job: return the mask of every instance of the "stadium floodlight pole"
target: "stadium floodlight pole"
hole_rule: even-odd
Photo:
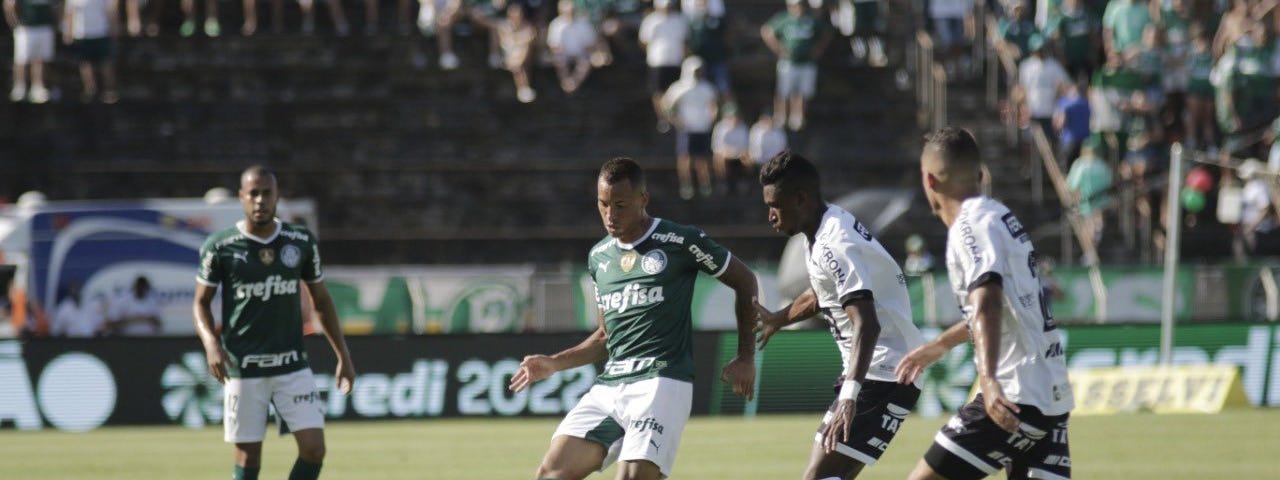
[[[1173,344],[1176,274],[1179,257],[1182,218],[1182,210],[1180,201],[1183,182],[1182,175],[1184,161],[1182,143],[1174,143],[1171,148],[1171,159],[1169,172],[1167,234],[1162,294],[1160,361],[1161,365],[1167,366],[1171,364]]]

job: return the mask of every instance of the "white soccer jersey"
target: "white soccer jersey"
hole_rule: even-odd
[[[806,263],[809,278],[823,316],[828,321],[846,369],[851,364],[849,356],[853,339],[851,322],[842,305],[852,299],[868,297],[873,299],[880,332],[867,373],[866,379],[896,382],[895,370],[902,357],[923,343],[922,335],[912,322],[910,302],[904,276],[896,262],[866,228],[851,213],[830,204],[821,221],[813,245],[806,244],[808,255]]]
[[[1036,265],[1036,255],[1026,229],[1005,205],[986,197],[976,197],[964,201],[957,217],[949,230],[947,246],[947,265],[951,285],[966,321],[972,320],[975,307],[968,301],[971,288],[992,281],[999,282],[1004,293],[997,380],[1007,397],[1015,403],[1034,406],[1047,415],[1060,415],[1069,412],[1074,404],[1066,370],[1063,346],[1054,321],[1043,298]]]

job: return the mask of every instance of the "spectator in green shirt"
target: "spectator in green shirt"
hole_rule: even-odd
[[[1211,82],[1211,75],[1214,65],[1214,58],[1211,48],[1211,39],[1200,23],[1193,23],[1190,29],[1192,37],[1191,47],[1187,57],[1188,82],[1186,100],[1187,107],[1186,126],[1187,132],[1185,136],[1188,148],[1206,150],[1216,154],[1217,132],[1214,122],[1214,102],[1215,90]]]
[[[687,41],[687,51],[703,60],[704,64],[704,74],[709,81],[715,85],[721,95],[731,99],[731,85],[728,65],[729,49],[727,21],[723,17],[710,14],[707,0],[695,0],[690,11],[687,15],[690,31]]]
[[[1097,66],[1097,54],[1100,37],[1100,25],[1085,9],[1078,0],[1065,0],[1058,15],[1052,17],[1047,28],[1047,34],[1056,44],[1062,54],[1064,67],[1075,82],[1085,82],[1091,77]]]
[[[1270,50],[1265,47],[1265,28],[1260,24],[1254,23],[1245,27],[1244,32],[1219,60],[1210,77],[1215,88],[1216,111],[1219,125],[1224,135],[1223,146],[1227,153],[1240,156],[1258,156],[1249,149],[1257,145],[1258,134],[1276,117],[1275,84],[1270,63]]]
[[[761,34],[767,46],[778,56],[777,69],[777,91],[774,104],[775,120],[781,125],[784,121],[792,131],[800,131],[805,123],[805,102],[813,96],[816,84],[817,62],[831,36],[824,23],[808,12],[803,0],[787,0],[787,11],[776,15],[761,28]]]
[[[1108,52],[1123,52],[1134,46],[1140,44],[1144,30],[1148,24],[1152,23],[1148,0],[1114,0],[1108,5],[1103,17],[1104,39],[1104,44]]]
[[[1094,137],[1082,147],[1080,157],[1073,162],[1067,176],[1067,186],[1077,199],[1077,211],[1084,219],[1096,244],[1100,242],[1104,224],[1103,212],[1111,203],[1112,174],[1109,165],[1096,153],[1101,142]]]
[[[998,26],[1001,42],[997,45],[997,49],[1005,52],[1013,58],[1015,64],[1019,64],[1029,54],[1029,43],[1032,36],[1039,32],[1034,24],[1023,0],[1013,0],[1008,11],[1009,15],[1001,18]]]

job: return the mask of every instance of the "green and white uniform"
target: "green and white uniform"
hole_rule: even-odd
[[[691,407],[693,373],[691,302],[697,273],[702,272],[718,277],[726,270],[732,254],[695,228],[655,218],[646,233],[632,245],[608,236],[590,250],[588,270],[595,282],[597,304],[603,315],[608,338],[606,345],[609,361],[593,387],[568,414],[553,436],[568,435],[601,443],[608,450],[602,469],[616,461],[647,460],[659,466],[664,475],[670,475],[680,438]]]
[[[229,358],[227,367],[230,378],[224,390],[226,441],[236,443],[262,441],[269,404],[275,404],[283,432],[323,427],[323,411],[314,387],[302,338],[301,283],[317,283],[324,280],[316,237],[304,227],[286,224],[276,220],[276,232],[265,239],[248,232],[244,223],[212,234],[201,249],[197,281],[203,285],[222,288],[222,318],[221,343]]]

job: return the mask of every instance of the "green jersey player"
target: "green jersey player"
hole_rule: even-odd
[[[735,291],[738,329],[738,355],[722,370],[722,380],[730,381],[736,394],[752,396],[755,375],[752,327],[756,319],[754,304],[758,284],[750,269],[698,229],[649,216],[646,209],[649,198],[640,166],[629,158],[617,158],[603,165],[597,184],[597,205],[608,236],[590,250],[588,269],[594,281],[600,316],[598,329],[582,343],[554,355],[527,355],[510,383],[517,392],[555,372],[607,359],[604,373],[561,423],[536,475],[540,479],[578,480],[615,462],[620,462],[617,479],[654,480],[669,476],[691,405],[693,372],[691,305],[694,282],[699,272],[710,274]]]
[[[300,451],[289,478],[293,480],[317,479],[326,449],[323,433],[324,415],[303,345],[301,304],[305,287],[320,319],[323,330],[338,359],[336,377],[340,391],[350,393],[355,374],[330,294],[325,286],[316,237],[304,227],[282,223],[275,215],[279,196],[275,175],[262,167],[252,167],[242,172],[239,198],[247,217],[235,226],[212,234],[202,247],[193,309],[196,329],[205,350],[210,371],[224,385],[224,417],[225,441],[235,444],[235,464],[233,480],[257,480],[269,407],[274,405],[283,432],[292,431]],[[211,305],[220,287],[222,291],[222,326],[220,334],[215,330]]]

